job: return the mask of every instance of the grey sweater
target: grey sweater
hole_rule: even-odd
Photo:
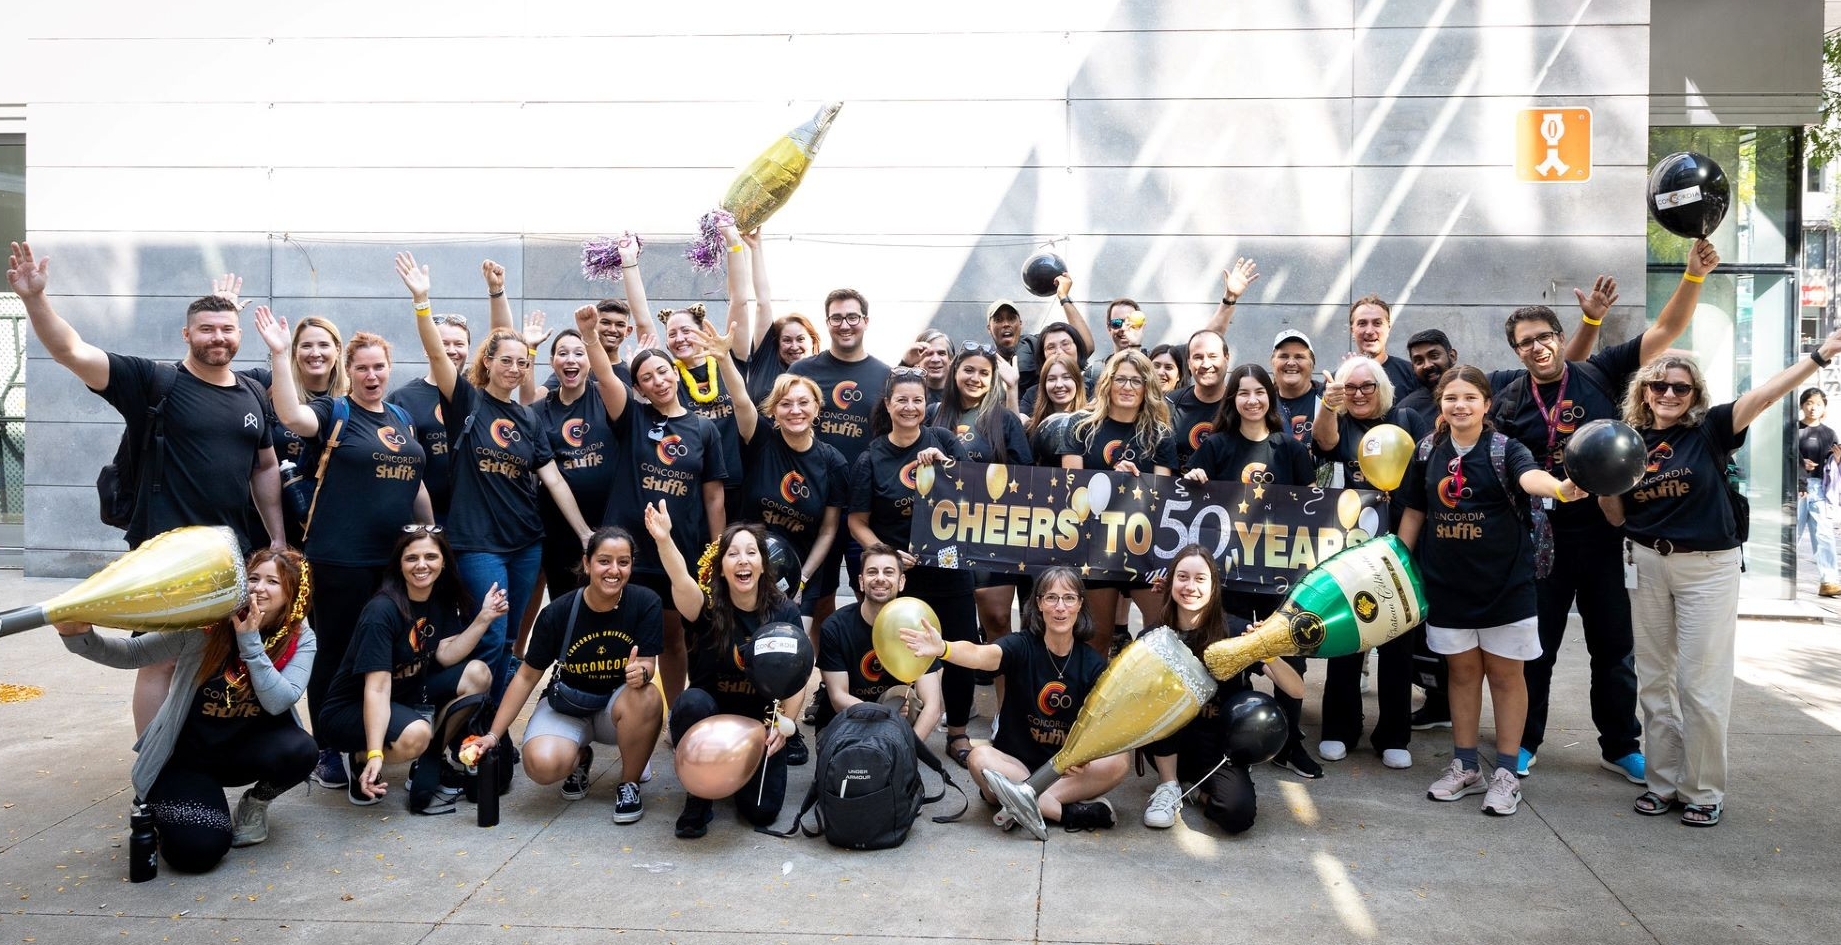
[[[130,771],[137,797],[145,798],[174,750],[197,687],[195,682],[204,656],[206,637],[203,630],[150,633],[138,637],[99,634],[93,630],[83,634],[61,637],[67,649],[94,662],[117,668],[139,668],[175,658],[177,662],[167,697],[135,746],[138,756]],[[303,622],[296,651],[283,670],[277,670],[264,649],[260,632],[237,633],[237,653],[246,663],[252,688],[264,710],[273,715],[287,713],[297,721],[292,709],[303,693],[314,664],[317,642],[312,630]]]

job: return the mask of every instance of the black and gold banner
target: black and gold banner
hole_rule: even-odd
[[[1053,565],[1072,565],[1090,580],[1149,580],[1163,571],[1177,550],[1192,542],[1210,550],[1222,567],[1226,588],[1285,592],[1295,580],[1347,545],[1385,532],[1388,520],[1381,492],[1230,482],[1196,483],[1155,475],[1133,476],[1115,472],[964,463],[916,475],[923,499],[913,519],[910,548],[925,564],[1011,573],[1033,573]]]

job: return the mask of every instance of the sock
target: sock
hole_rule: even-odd
[[[1453,751],[1454,758],[1460,761],[1465,771],[1480,771],[1478,748],[1474,746],[1466,748],[1454,746]]]
[[[1517,765],[1519,760],[1519,752],[1509,753],[1504,753],[1498,750],[1497,755],[1497,766],[1513,773],[1518,771]]]
[[[287,789],[276,785],[271,782],[264,780],[255,783],[246,794],[258,801],[272,801],[285,793]]]

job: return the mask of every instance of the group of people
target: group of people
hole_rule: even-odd
[[[1504,330],[1521,367],[1487,374],[1465,363],[1442,330],[1422,330],[1390,354],[1391,309],[1371,295],[1350,306],[1350,355],[1324,365],[1305,331],[1279,331],[1268,355],[1229,346],[1234,309],[1260,273],[1247,258],[1226,269],[1215,314],[1175,344],[1143,349],[1147,317],[1130,298],[1105,306],[1111,352],[1101,355],[1066,274],[1056,281],[1059,318],[1026,332],[1017,304],[993,302],[982,337],[958,340],[928,328],[890,365],[869,354],[870,301],[852,288],[829,292],[819,319],[774,314],[762,240],[727,228],[727,311],[651,309],[636,237],[622,241],[621,296],[582,306],[559,331],[534,312],[515,326],[502,265],[482,263],[489,324],[432,311],[433,274],[406,252],[395,259],[428,373],[394,379],[392,342],[315,315],[289,324],[262,305],[253,312],[270,368],[234,372],[244,303],[234,276],[188,307],[177,365],[98,350],[51,309],[48,260],[15,242],[7,275],[47,353],[120,411],[141,451],[129,546],[181,524],[229,525],[250,551],[251,607],[198,633],[120,639],[61,625],[73,652],[140,671],[133,708],[141,739],[133,776],[175,866],[206,869],[229,847],[263,840],[269,802],[310,777],[364,806],[386,795],[385,766],[408,761],[408,806],[421,814],[453,811],[463,778],[453,751],[476,713],[479,749],[497,750],[532,694],[540,692],[516,753],[529,780],[584,797],[597,742],[620,751],[614,820],[638,821],[654,746],[713,714],[769,715],[745,668],[751,635],[772,622],[803,624],[817,648],[813,684],[782,710],[796,719],[810,698],[818,726],[858,701],[900,701],[922,739],[943,723],[945,752],[983,785],[986,770],[1021,779],[1055,753],[1138,608],[1143,626],[1169,625],[1196,654],[1277,610],[1281,598],[1224,585],[1220,563],[1195,545],[1179,551],[1158,580],[1088,580],[1062,567],[1031,576],[949,567],[909,552],[910,519],[925,503],[916,470],[967,461],[1287,485],[1365,488],[1357,447],[1370,428],[1394,423],[1420,444],[1388,514],[1424,574],[1432,623],[1379,648],[1371,745],[1389,768],[1410,768],[1412,731],[1450,726],[1454,757],[1427,794],[1443,802],[1482,792],[1484,812],[1513,815],[1546,731],[1552,668],[1575,603],[1590,655],[1592,712],[1603,766],[1646,788],[1635,810],[1711,827],[1723,811],[1740,544],[1725,469],[1748,424],[1841,349],[1841,333],[1731,404],[1713,404],[1694,358],[1672,349],[1719,257],[1703,240],[1656,321],[1630,340],[1595,351],[1598,326],[1617,297],[1614,279],[1578,291],[1583,324],[1571,335],[1547,306],[1515,309]],[[1231,681],[1185,730],[1143,750],[1158,779],[1142,821],[1169,828],[1189,796],[1230,833],[1254,823],[1252,772],[1225,761],[1225,700],[1266,674],[1289,720],[1289,740],[1273,762],[1312,779],[1362,738],[1364,655],[1328,660],[1315,755],[1301,730],[1305,659],[1273,660]],[[1648,473],[1628,494],[1589,499],[1563,468],[1570,433],[1600,417],[1629,421],[1649,444]],[[1041,798],[1044,815],[1073,829],[1113,826],[1108,794],[1132,767],[1124,754],[1073,769]],[[883,606],[902,595],[923,599],[939,618],[901,634],[936,670],[899,688],[874,656],[870,631]],[[773,823],[784,804],[788,768],[807,761],[805,737],[770,728],[759,775],[734,800],[748,822]],[[974,745],[968,731],[976,688],[995,683],[1000,706],[990,745]],[[1442,655],[1446,677],[1412,710],[1415,649]],[[719,799],[687,795],[676,835],[702,837]],[[1494,704],[1494,756],[1478,750],[1483,681]],[[222,789],[253,783],[232,812]],[[311,736],[293,715],[304,692]]]

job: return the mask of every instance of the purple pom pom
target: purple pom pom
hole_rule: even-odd
[[[734,217],[725,210],[717,209],[703,215],[699,222],[700,235],[690,243],[683,255],[697,272],[714,272],[720,269],[727,243],[721,231],[723,227],[734,223]]]
[[[629,231],[618,238],[599,238],[584,242],[582,249],[582,272],[586,279],[617,282],[622,279],[622,269],[624,265],[636,263],[644,242],[636,235]]]

